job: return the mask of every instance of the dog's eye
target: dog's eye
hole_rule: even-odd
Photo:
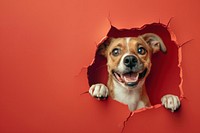
[[[138,48],[138,53],[142,55],[146,54],[146,52],[147,52],[145,48],[141,47]]]
[[[112,51],[112,55],[114,56],[118,56],[120,53],[120,49],[118,48],[114,48]]]

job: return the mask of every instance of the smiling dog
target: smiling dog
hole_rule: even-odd
[[[124,104],[128,105],[130,111],[133,111],[142,108],[151,106],[146,90],[145,85],[145,81],[147,77],[150,72],[152,64],[151,61],[151,56],[155,53],[159,51],[166,53],[167,51],[166,47],[162,40],[158,35],[152,33],[148,33],[135,37],[111,38],[107,38],[102,41],[98,48],[97,52],[107,58],[108,79],[107,86],[101,83],[92,85],[89,90],[90,95],[99,99],[105,99],[108,95],[115,100]],[[170,109],[174,111],[180,107],[180,101],[178,97],[174,95],[169,94],[162,97],[161,101],[165,108]]]

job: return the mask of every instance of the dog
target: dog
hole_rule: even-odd
[[[147,77],[150,72],[152,64],[151,59],[152,55],[160,51],[166,54],[167,50],[166,47],[161,38],[157,35],[153,33],[145,33],[145,34],[135,37],[108,38],[104,39],[100,44],[97,50],[98,53],[107,58],[108,81],[106,86],[102,83],[94,84],[89,88],[89,92],[91,96],[99,99],[106,99],[109,95],[113,99],[128,106],[129,110],[132,111],[151,106],[149,98],[147,94],[145,85],[145,81]],[[162,97],[161,100],[162,104],[165,108],[169,109],[173,112],[180,107],[180,101],[178,97],[171,94],[169,94]]]

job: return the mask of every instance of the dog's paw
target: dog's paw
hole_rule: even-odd
[[[100,100],[102,99],[106,99],[108,96],[108,88],[103,84],[95,84],[91,86],[89,90],[90,95]]]
[[[169,94],[164,96],[161,98],[162,105],[166,108],[169,109],[173,112],[179,108],[180,106],[180,101],[178,97],[178,96],[173,95]]]

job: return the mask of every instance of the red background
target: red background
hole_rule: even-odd
[[[116,102],[109,100],[105,102],[96,101],[86,94],[82,95],[79,94],[89,89],[86,76],[86,69],[81,68],[91,63],[95,53],[96,45],[108,32],[110,25],[107,18],[109,17],[113,25],[119,28],[125,28],[140,27],[146,23],[158,22],[167,23],[171,17],[174,17],[170,26],[176,35],[177,41],[181,44],[191,39],[195,39],[183,47],[183,60],[182,64],[183,70],[183,87],[185,99],[182,100],[182,106],[180,110],[173,114],[161,107],[134,114],[126,124],[124,132],[200,132],[199,125],[200,118],[199,95],[199,83],[198,78],[200,74],[199,51],[199,43],[200,19],[199,15],[200,9],[198,0],[185,0],[187,1],[169,0],[162,1],[158,0],[146,1],[133,0],[118,1],[76,0],[72,1],[56,0],[1,0],[0,3],[0,133],[15,132],[38,132],[58,133],[67,132],[120,132],[123,126],[123,122],[128,117],[129,113],[127,107]],[[81,70],[83,70],[80,76],[76,77]]]

